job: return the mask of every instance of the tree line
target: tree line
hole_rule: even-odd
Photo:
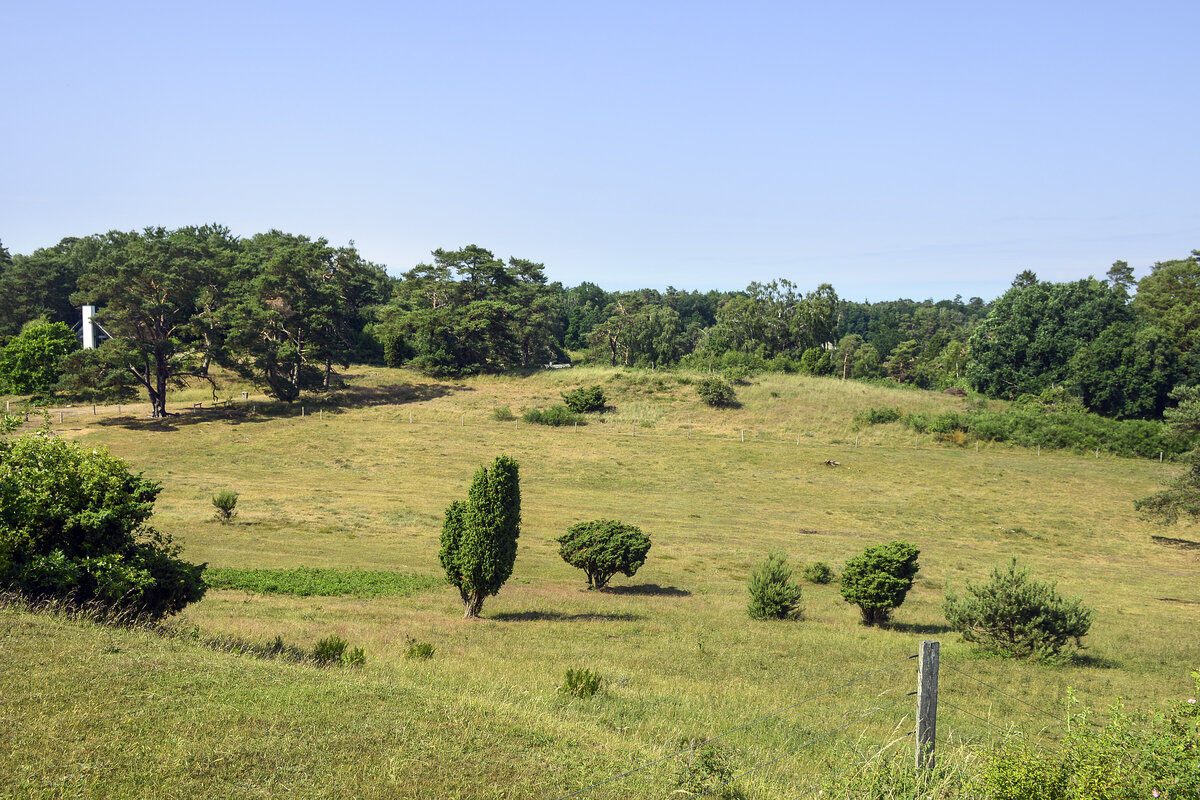
[[[840,298],[829,283],[806,292],[786,279],[752,283],[740,291],[639,290],[610,292],[589,281],[570,287],[548,280],[543,264],[517,257],[503,259],[476,245],[432,252],[433,258],[396,277],[361,257],[354,247],[274,230],[241,239],[222,226],[156,228],[67,239],[24,256],[0,248],[0,374],[9,391],[32,393],[56,389],[78,396],[113,397],[141,387],[158,413],[165,413],[166,391],[183,381],[206,378],[214,362],[252,380],[270,395],[291,402],[303,391],[329,389],[337,380],[336,368],[360,361],[412,367],[437,377],[526,369],[571,360],[641,368],[680,367],[724,372],[734,377],[769,370],[899,382],[931,390],[960,386],[1010,400],[1061,386],[1093,411],[1120,418],[1160,418],[1175,387],[1196,385],[1200,332],[1200,253],[1156,264],[1138,281],[1127,263],[1117,261],[1104,277],[1052,284],[1023,271],[1000,299],[856,302]],[[114,338],[86,354],[75,350],[64,328],[46,329],[52,323],[75,324],[82,304],[98,305],[97,322]]]

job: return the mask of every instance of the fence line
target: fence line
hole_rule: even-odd
[[[895,739],[882,747],[865,759],[861,759],[845,766],[828,776],[827,780],[832,781],[852,769],[866,765],[891,748],[902,742],[909,737],[915,735],[917,731],[913,729]],[[809,797],[821,791],[821,787],[819,784],[810,788],[803,794],[797,796],[796,800],[800,800],[800,798]]]
[[[877,669],[842,683],[750,721],[738,727],[730,729],[708,739],[627,771],[561,796],[555,800],[564,800],[624,778],[648,768],[665,762],[685,753],[693,752],[697,749],[732,734],[777,716],[787,711],[840,690],[891,669],[907,661],[917,658],[916,653],[885,665]]]
[[[981,679],[955,667],[948,663],[943,664],[947,669],[964,676],[997,693],[1023,704],[1040,714],[1058,722],[1062,721],[1060,717],[1003,690]],[[1034,715],[1029,712],[1023,712],[1032,716]]]

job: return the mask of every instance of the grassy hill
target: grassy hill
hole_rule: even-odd
[[[909,750],[916,662],[904,661],[924,638],[943,642],[941,747],[988,743],[1009,726],[1052,739],[1060,726],[1029,706],[1060,716],[1068,687],[1099,708],[1119,698],[1150,705],[1189,689],[1200,603],[1198,550],[1156,542],[1163,532],[1137,520],[1131,504],[1175,468],[1151,462],[990,446],[946,447],[894,424],[854,430],[854,412],[885,405],[929,413],[963,407],[961,398],[816,378],[767,374],[738,389],[741,408],[715,411],[699,403],[689,376],[593,369],[441,382],[396,370],[359,368],[339,395],[287,408],[255,395],[212,410],[207,389],[177,393],[181,416],[162,422],[145,419],[147,408],[67,409],[51,414],[52,428],[88,444],[102,444],[163,485],[154,524],[176,537],[188,559],[228,568],[335,567],[438,577],[437,545],[443,508],[466,492],[473,470],[504,452],[520,461],[524,524],[514,576],[474,622],[463,621],[455,589],[436,586],[400,596],[317,597],[216,590],[177,618],[178,631],[305,646],[334,633],[367,651],[362,670],[327,670],[208,649],[184,637],[112,629],[9,609],[0,614],[1,796],[559,797],[884,667],[881,673],[721,739],[738,772],[778,759],[735,784],[748,797],[794,797],[887,743]],[[1098,611],[1083,657],[1069,666],[983,658],[945,629],[940,607],[944,588],[980,579],[1012,553]],[[805,585],[802,622],[753,622],[746,617],[746,577],[768,550],[783,549],[796,566],[818,559],[839,567],[867,545],[904,537],[921,549],[919,580],[889,630],[865,629],[833,585]],[[610,516],[641,526],[654,540],[645,568],[606,592],[586,592],[583,574],[560,560],[554,540],[572,522]],[[496,421],[494,409],[549,406],[565,389],[602,384],[613,408],[577,430]],[[670,794],[682,755],[580,797],[661,797]],[[597,697],[577,700],[558,691],[568,667],[596,669],[606,681]],[[233,524],[213,520],[211,496],[226,488],[242,493]],[[411,639],[437,648],[429,661],[404,657]],[[844,730],[789,756],[799,746],[844,724]],[[1186,526],[1166,535],[1196,541]]]

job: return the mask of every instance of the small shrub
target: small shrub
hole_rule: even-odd
[[[236,507],[239,496],[237,492],[230,490],[222,490],[212,497],[212,504],[216,510],[214,515],[216,519],[223,523],[228,523],[237,514]]]
[[[873,425],[886,424],[895,422],[901,419],[903,415],[900,409],[893,407],[885,407],[881,408],[872,408],[865,412],[860,412],[854,416],[855,423]]]
[[[840,584],[840,592],[846,601],[859,607],[864,624],[870,626],[882,624],[888,621],[893,610],[902,604],[919,568],[917,560],[920,551],[909,543],[898,540],[886,544],[869,547],[860,555],[849,560],[843,568]]]
[[[1006,568],[994,567],[989,582],[977,585],[967,582],[965,595],[961,598],[947,591],[943,607],[947,622],[967,640],[978,644],[982,649],[1008,657],[1055,657],[1073,640],[1076,646],[1081,646],[1081,638],[1088,633],[1095,611],[1083,606],[1080,599],[1066,600],[1057,591],[1054,585],[1032,579],[1028,568],[1019,566],[1015,556]]]
[[[313,651],[313,658],[319,665],[326,666],[341,663],[348,647],[348,642],[336,634],[319,640]]]
[[[341,657],[341,663],[343,666],[356,667],[362,667],[365,663],[365,654],[362,648],[358,647],[347,650]]]
[[[787,564],[785,553],[774,551],[752,571],[748,584],[750,599],[748,610],[749,616],[755,619],[783,619],[798,616],[800,612],[801,588],[793,579],[792,570]]]
[[[815,584],[827,584],[831,583],[835,576],[834,572],[830,565],[822,561],[817,561],[805,566],[802,572],[803,579]]]
[[[435,649],[431,643],[418,641],[410,637],[406,637],[407,648],[405,654],[405,658],[414,659],[427,660],[433,657]]]
[[[730,384],[718,377],[708,377],[700,380],[696,385],[698,394],[703,401],[710,406],[718,408],[736,407],[737,403],[735,391]]]
[[[586,668],[577,670],[572,668],[568,668],[565,677],[565,681],[560,691],[575,697],[585,698],[593,696],[598,692],[601,686],[602,679],[599,673]]]
[[[617,572],[632,577],[644,563],[652,542],[638,527],[613,520],[596,520],[576,524],[569,527],[566,534],[556,540],[560,545],[560,555],[568,564],[584,570],[587,577],[589,589],[602,589]]]
[[[727,786],[736,776],[736,763],[728,748],[717,742],[710,742],[691,751],[687,760],[682,762],[676,772],[674,782],[677,792],[685,797],[708,795],[723,798],[742,798],[741,792],[731,786]]]
[[[509,406],[506,405],[495,407],[492,412],[493,419],[497,421],[504,422],[512,421],[516,418]]]
[[[561,395],[567,407],[577,413],[588,413],[601,411],[605,407],[606,399],[602,387],[597,385],[586,388],[581,387]]]
[[[529,424],[538,424],[558,427],[579,424],[586,424],[586,420],[582,415],[572,411],[564,405],[554,405],[547,409],[531,409],[525,412],[522,417],[523,421]]]

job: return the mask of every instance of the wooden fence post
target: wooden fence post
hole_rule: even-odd
[[[932,770],[935,765],[936,726],[939,658],[939,641],[922,641],[919,654],[918,677],[918,702],[916,728],[916,769]]]

